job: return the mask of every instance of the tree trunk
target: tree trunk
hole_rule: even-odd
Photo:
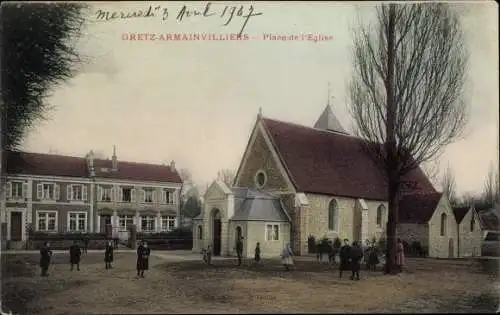
[[[387,236],[386,261],[385,273],[391,273],[394,271],[396,247],[395,241],[398,206],[399,177],[398,170],[398,161],[395,136],[395,109],[396,105],[394,102],[394,77],[395,51],[395,4],[389,4],[389,17],[386,31],[387,41],[387,75],[385,83],[387,107],[386,118],[387,119],[385,148],[387,167],[388,193],[388,209]]]
[[[387,232],[386,255],[386,259],[385,274],[392,274],[396,272],[395,264],[396,260],[396,254],[397,226],[399,206],[399,179],[396,172],[392,172],[389,176],[388,191],[389,195],[388,206],[389,212],[388,210]]]

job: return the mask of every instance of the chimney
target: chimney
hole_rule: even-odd
[[[173,159],[170,163],[170,168],[173,170],[175,170],[175,163]]]
[[[90,151],[87,155],[88,168],[89,168],[90,175],[91,177],[95,176],[94,163],[94,154],[93,150],[90,150]]]
[[[116,153],[116,147],[114,144],[113,148],[112,165],[112,167],[113,171],[117,171],[118,169],[118,163]]]

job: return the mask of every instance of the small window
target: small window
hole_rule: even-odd
[[[172,231],[175,227],[175,221],[176,217],[174,216],[162,216],[162,230],[167,231]]]
[[[38,211],[36,212],[37,220],[37,231],[52,232],[56,232],[57,230],[57,212],[55,211]]]
[[[155,230],[155,225],[156,217],[154,216],[142,216],[141,219],[141,230],[145,232],[154,232]]]
[[[199,225],[198,228],[198,239],[201,240],[203,239],[203,229],[201,225]]]
[[[262,188],[266,185],[267,181],[267,176],[265,172],[263,171],[259,171],[256,173],[255,182],[255,183],[258,188]]]
[[[11,197],[16,199],[23,198],[23,183],[21,182],[12,182],[11,185]]]
[[[111,200],[111,188],[107,187],[108,188],[103,188],[102,193],[101,201],[106,202],[110,202]]]
[[[331,200],[329,204],[328,215],[328,229],[332,231],[337,231],[338,229],[338,205],[335,199]]]
[[[144,198],[143,202],[148,203],[152,203],[153,201],[153,190],[149,189],[147,189],[144,194]]]
[[[72,232],[84,232],[86,231],[87,221],[87,213],[85,212],[70,212],[69,215],[69,231]]]
[[[125,202],[131,202],[132,200],[132,189],[130,188],[122,188],[122,201]]]
[[[119,225],[120,231],[127,231],[128,226],[133,224],[134,220],[134,216],[126,215],[120,215],[119,218]]]
[[[376,217],[376,221],[377,227],[382,227],[383,217],[385,210],[384,212],[385,208],[384,205],[380,205],[377,209]]]
[[[447,222],[447,216],[444,212],[441,216],[441,223],[440,234],[441,236],[445,236],[447,231],[446,232]]]
[[[266,241],[275,241],[279,240],[279,225],[277,224],[267,224],[266,227]]]
[[[470,224],[470,231],[473,232],[475,227],[475,221],[474,214],[473,212],[471,217]]]

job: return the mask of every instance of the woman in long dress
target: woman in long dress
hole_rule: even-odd
[[[293,253],[289,243],[287,244],[283,250],[282,255],[282,262],[286,270],[288,271],[290,270],[290,266],[293,265]]]
[[[399,272],[402,272],[405,261],[404,248],[404,246],[400,238],[397,239],[396,252],[396,264]]]

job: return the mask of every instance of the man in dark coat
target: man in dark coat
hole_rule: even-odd
[[[81,252],[82,254],[80,247],[75,239],[73,242],[73,246],[72,244],[69,249],[70,259],[71,269],[69,270],[73,271],[74,265],[76,264],[78,272],[79,270],[80,272],[79,263],[80,265]]]
[[[113,268],[112,267],[111,264],[113,261],[113,254],[114,248],[113,243],[114,242],[110,241],[106,244],[105,251],[105,257],[104,259],[106,267],[104,268],[109,269]]]
[[[238,266],[240,266],[242,261],[243,250],[243,246],[242,237],[239,237],[236,242],[236,249],[238,260]]]
[[[255,256],[254,258],[257,265],[259,263],[261,259],[261,255],[260,242],[257,242],[255,249]]]
[[[43,247],[40,250],[40,255],[41,253],[40,260],[41,276],[45,276],[44,277],[48,276],[47,272],[50,265],[52,253],[52,251],[50,248],[50,244],[49,242],[45,242]]]
[[[150,248],[149,250],[147,242],[143,241],[142,241],[137,250],[137,276],[140,277],[144,278],[144,270],[148,270],[149,264]]]
[[[340,249],[339,256],[340,260],[339,269],[339,278],[341,278],[344,270],[348,270],[349,268],[350,252],[351,246],[349,245],[349,241],[348,239],[344,239],[344,244]]]
[[[349,251],[351,264],[351,272],[352,270],[351,280],[360,280],[359,273],[359,272],[361,265],[361,261],[363,257],[363,251],[362,249],[356,241],[354,241],[352,246]]]

